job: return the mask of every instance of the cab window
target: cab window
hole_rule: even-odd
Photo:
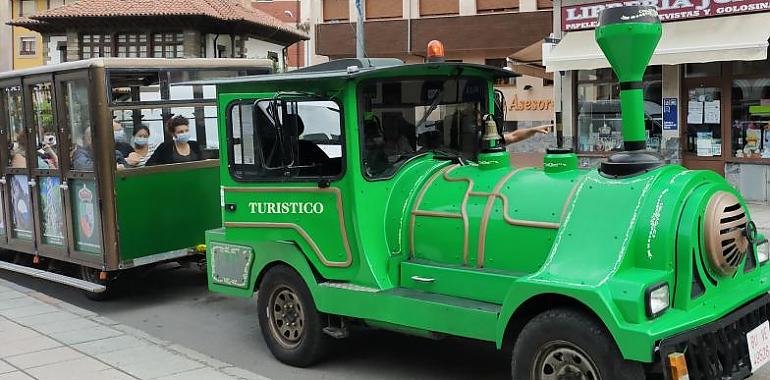
[[[369,179],[390,178],[409,159],[426,152],[439,152],[470,159],[475,156],[483,117],[487,112],[487,82],[479,79],[461,78],[417,79],[398,81],[374,81],[364,82],[361,88],[361,105],[362,156],[364,172]]]
[[[321,99],[299,100],[269,99],[271,100],[249,100],[236,102],[230,106],[228,116],[229,162],[233,177],[240,180],[277,180],[289,178],[299,178],[316,179],[337,177],[342,174],[343,157],[341,109],[335,101]]]

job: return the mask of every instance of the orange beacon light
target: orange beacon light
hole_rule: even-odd
[[[427,50],[427,62],[445,62],[445,51],[444,46],[442,42],[437,40],[433,40],[428,43]]]

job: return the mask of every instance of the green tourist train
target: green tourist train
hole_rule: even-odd
[[[620,79],[625,151],[613,155],[596,170],[578,169],[576,156],[568,149],[549,149],[541,169],[512,165],[499,130],[501,107],[493,89],[494,81],[514,74],[491,67],[441,61],[441,45],[432,44],[425,64],[407,64],[391,59],[338,60],[288,73],[217,81],[221,143],[220,197],[223,225],[205,233],[210,290],[247,299],[257,293],[257,314],[264,339],[276,359],[294,366],[311,366],[323,357],[331,340],[348,337],[350,326],[360,325],[434,338],[453,336],[486,341],[512,353],[512,379],[744,379],[770,359],[768,245],[751,220],[742,197],[718,174],[669,165],[646,150],[641,79],[663,28],[653,7],[623,7],[604,10],[595,36]]]

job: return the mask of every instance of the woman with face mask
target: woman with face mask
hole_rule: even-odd
[[[167,131],[172,137],[174,141],[167,141],[159,145],[155,151],[146,162],[146,166],[188,162],[202,160],[203,156],[200,148],[197,142],[191,140],[191,135],[188,119],[179,115],[174,117],[167,122]]]
[[[125,158],[130,167],[140,167],[145,166],[146,163],[156,149],[155,145],[149,143],[150,131],[148,127],[142,124],[134,128],[133,132],[133,136],[131,141],[131,145],[134,151]]]

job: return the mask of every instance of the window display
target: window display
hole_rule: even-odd
[[[618,151],[623,150],[622,125],[619,94],[620,90],[618,79],[610,69],[578,70],[578,78],[577,91],[578,96],[577,113],[577,121],[578,151],[583,152],[603,152]],[[660,66],[652,66],[647,69],[644,79],[645,124],[647,135],[647,149],[653,151],[659,151],[662,131],[662,72]]]
[[[732,138],[732,157],[737,158],[758,159],[770,159],[770,79],[766,78],[770,64],[770,60],[762,61],[736,62],[731,65],[734,77],[732,84],[731,128]]]

